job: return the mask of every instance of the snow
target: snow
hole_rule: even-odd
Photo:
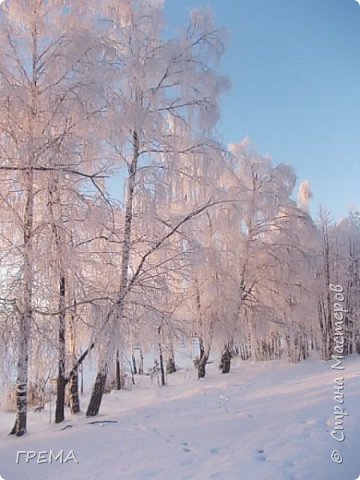
[[[281,361],[263,362],[250,362],[234,361],[230,375],[220,375],[216,363],[209,365],[207,377],[199,382],[194,369],[184,369],[168,377],[168,386],[161,388],[147,376],[136,377],[137,385],[131,390],[126,390],[105,395],[100,416],[90,419],[82,415],[72,418],[69,414],[64,425],[48,424],[49,411],[29,413],[29,433],[22,438],[6,437],[14,417],[8,413],[2,414],[0,422],[0,474],[6,480],[51,480],[55,479],[82,480],[144,480],[148,479],[157,480],[326,480],[355,480],[360,472],[357,444],[360,435],[359,412],[359,392],[360,360],[358,356],[351,356],[344,361],[345,370],[341,371],[331,369],[331,363],[312,359],[297,365]],[[350,415],[344,419],[345,440],[340,444],[329,435],[334,425],[333,409],[336,404],[333,391],[334,379],[341,376],[345,378],[343,407]],[[26,464],[24,455],[16,465],[16,452],[20,450],[64,452],[64,457],[73,449],[79,464],[74,461],[38,464],[33,460]],[[343,456],[343,464],[337,464],[331,460],[330,453],[337,448]],[[82,398],[82,405],[84,409],[88,398]]]

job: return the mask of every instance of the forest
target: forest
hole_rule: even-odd
[[[337,222],[324,206],[313,219],[309,207],[312,195],[308,181],[299,179],[290,165],[274,164],[269,156],[260,155],[247,137],[227,146],[218,131],[220,96],[230,88],[230,81],[221,74],[220,62],[225,46],[225,31],[216,26],[209,11],[194,10],[185,26],[170,36],[165,30],[162,0],[11,0],[0,6],[0,408],[12,405],[15,420],[8,430],[17,437],[26,433],[28,408],[42,407],[53,387],[56,395],[55,422],[60,423],[83,408],[89,418],[98,415],[105,392],[126,387],[126,378],[146,373],[142,362],[148,352],[156,351],[162,387],[177,367],[176,345],[193,346],[199,351],[194,361],[194,377],[204,378],[211,353],[219,364],[219,375],[229,373],[233,356],[261,361],[281,359],[299,363],[314,354],[324,361],[360,352],[360,212],[354,210]],[[80,405],[80,374],[90,355],[96,362],[96,376],[88,406]],[[343,304],[342,340],[337,342],[334,304]]]

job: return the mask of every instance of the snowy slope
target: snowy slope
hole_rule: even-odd
[[[196,381],[196,370],[185,370],[168,377],[169,384],[165,389],[151,384],[149,377],[143,377],[132,391],[115,392],[105,396],[100,417],[90,419],[80,416],[67,422],[72,428],[47,423],[48,412],[31,413],[29,420],[29,434],[19,439],[6,436],[14,417],[2,413],[0,424],[0,475],[6,480],[50,480],[55,479],[84,480],[258,480],[354,480],[360,473],[360,457],[358,449],[360,434],[359,414],[360,410],[359,393],[360,359],[354,356],[345,360],[345,370],[339,373],[345,377],[345,407],[350,416],[344,419],[345,441],[341,443],[335,441],[330,434],[334,424],[334,408],[333,383],[339,372],[330,368],[331,364],[312,360],[296,365],[279,362],[236,362],[230,375],[219,375],[214,364],[209,366],[207,379]],[[26,464],[23,456],[16,465],[16,450],[47,451],[51,449],[55,452],[74,450],[78,464],[71,460],[66,463],[38,464],[34,460]],[[336,464],[329,457],[336,447],[344,457],[343,464]],[[92,420],[113,420],[118,423],[87,424]]]

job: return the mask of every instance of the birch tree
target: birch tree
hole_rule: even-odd
[[[321,335],[321,355],[324,360],[330,360],[333,349],[333,331],[332,304],[331,293],[329,287],[335,277],[334,263],[335,231],[329,213],[321,209],[318,224],[320,241],[319,244],[319,259],[317,276],[318,278],[318,317]]]
[[[0,64],[1,110],[1,170],[4,175],[11,172],[15,182],[20,209],[15,214],[14,221],[18,224],[22,237],[18,247],[21,251],[21,256],[18,315],[19,319],[17,374],[17,419],[12,433],[21,436],[26,432],[29,344],[33,314],[34,279],[36,272],[36,253],[34,245],[40,227],[37,222],[37,210],[41,200],[41,191],[46,175],[58,169],[62,174],[75,172],[83,178],[95,182],[96,172],[91,172],[91,164],[83,169],[79,166],[77,155],[80,139],[85,132],[84,123],[94,113],[88,100],[91,87],[86,79],[95,73],[88,62],[93,43],[90,39],[88,27],[80,21],[83,6],[80,2],[69,4],[57,1],[50,2],[13,0],[2,4],[0,14],[1,29]],[[52,160],[54,156],[63,160],[55,165]]]
[[[124,235],[116,307],[110,309],[105,319],[107,341],[100,354],[98,372],[87,414],[92,416],[98,413],[106,380],[109,358],[114,356],[112,339],[121,325],[126,297],[142,270],[149,256],[163,246],[167,239],[176,232],[187,218],[187,214],[176,224],[170,225],[166,235],[153,243],[148,239],[149,248],[139,261],[133,275],[129,277],[129,264],[131,255],[134,203],[139,187],[139,172],[144,169],[176,169],[180,157],[176,147],[180,140],[169,129],[169,122],[175,121],[183,124],[188,135],[186,151],[190,152],[206,141],[205,132],[210,130],[217,116],[217,97],[221,89],[221,79],[217,76],[208,60],[212,56],[218,57],[222,48],[221,37],[211,24],[211,19],[199,13],[193,13],[189,26],[179,37],[166,41],[161,38],[162,18],[161,2],[138,1],[124,1],[119,5],[106,1],[104,15],[111,27],[108,32],[108,55],[115,68],[109,102],[112,128],[109,135],[109,143],[113,149],[117,165],[124,165],[126,170],[126,189],[124,213]],[[194,213],[200,212],[199,206],[195,206]],[[190,131],[196,132],[198,136],[189,135]]]

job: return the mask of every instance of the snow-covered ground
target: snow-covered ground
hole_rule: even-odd
[[[331,364],[313,360],[296,365],[280,362],[259,363],[235,361],[230,375],[220,375],[215,364],[208,366],[208,377],[198,382],[195,370],[182,370],[168,377],[168,387],[161,388],[151,383],[149,377],[137,377],[138,385],[130,391],[113,392],[104,397],[101,415],[91,420],[81,415],[61,425],[48,424],[49,411],[30,414],[28,435],[19,439],[7,436],[14,415],[2,414],[0,422],[0,475],[6,480],[50,480],[54,479],[83,480],[304,480],[355,480],[360,474],[359,440],[360,436],[360,387],[360,357],[354,356],[346,359],[344,372],[331,369]],[[334,379],[341,376],[345,378],[344,407],[349,414],[344,420],[345,441],[336,442],[330,434],[335,422],[333,411],[335,404],[333,389]],[[65,464],[58,462],[37,464],[35,459],[26,464],[24,454],[16,464],[16,454],[20,451],[64,451],[64,459],[72,449],[78,461],[70,460]],[[329,457],[335,448],[343,455],[343,463],[337,464]],[[114,423],[89,423],[93,421],[113,420]],[[63,430],[66,425],[73,426]]]

